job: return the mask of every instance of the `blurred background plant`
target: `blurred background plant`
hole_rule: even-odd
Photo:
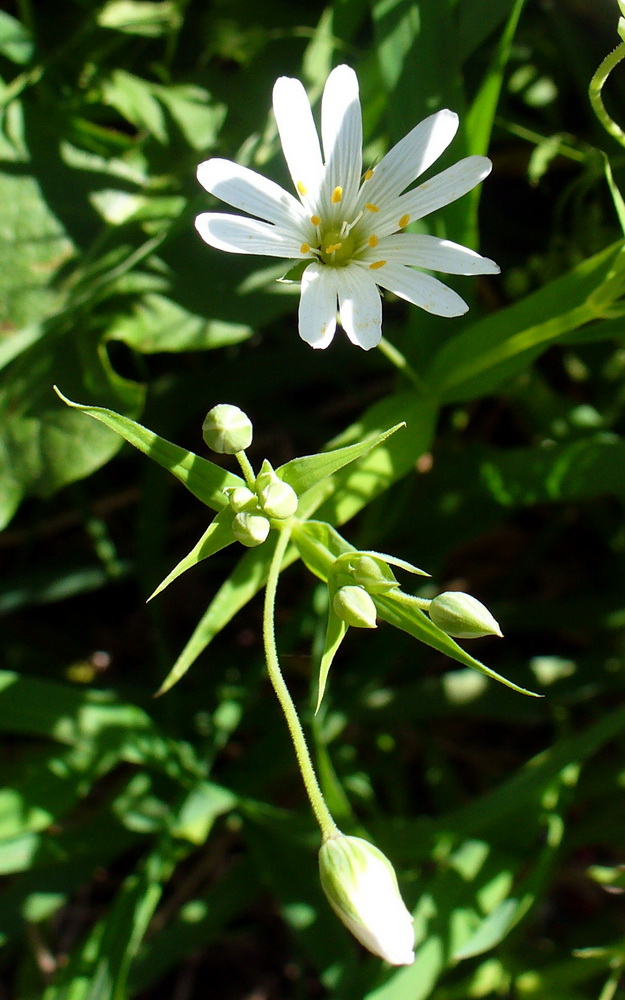
[[[3,788],[0,792],[0,996],[3,1000],[194,999],[212,993],[224,1000],[337,997],[343,1000],[460,1000],[495,997],[609,1000],[617,995],[623,960],[624,611],[625,321],[620,314],[623,239],[616,186],[623,183],[623,151],[592,116],[587,87],[600,61],[617,43],[618,4],[609,0],[339,0],[301,4],[284,0],[108,0],[16,0],[0,12],[1,198],[0,482],[3,667],[0,677]],[[344,446],[405,419],[408,426],[334,483],[324,512],[357,547],[398,554],[433,574],[418,596],[459,589],[487,603],[506,638],[473,640],[470,651],[544,700],[525,699],[389,628],[350,632],[337,657],[321,711],[313,716],[327,612],[325,592],[298,563],[288,569],[277,598],[284,671],[311,735],[326,798],[344,832],[369,836],[396,862],[404,897],[416,915],[416,964],[393,973],[353,943],[322,899],[315,858],[318,843],[283,725],[263,670],[261,613],[253,552],[238,564],[230,548],[183,576],[146,608],[144,599],[206,529],[208,511],[163,472],[53,394],[54,382],[75,401],[114,408],[185,448],[202,453],[202,419],[217,401],[239,404],[255,421],[253,456],[279,465],[331,441]],[[359,74],[369,163],[427,114],[446,106],[461,114],[461,129],[440,168],[468,153],[489,153],[496,167],[483,188],[426,221],[434,233],[479,248],[502,265],[502,277],[478,279],[468,316],[442,322],[387,296],[384,330],[424,383],[418,389],[379,352],[358,352],[339,334],[329,353],[312,352],[296,335],[297,286],[274,283],[281,265],[211,252],[193,231],[193,217],[212,204],[194,179],[196,163],[216,153],[245,163],[289,186],[269,108],[273,81],[281,73],[302,78],[314,100],[337,62],[350,63]],[[196,664],[168,694],[152,699],[192,634]],[[625,123],[623,69],[612,75],[602,96],[613,119]]]

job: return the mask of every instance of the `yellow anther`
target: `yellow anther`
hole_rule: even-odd
[[[342,199],[343,190],[341,186],[334,187],[331,197],[331,201],[335,204],[339,203]]]
[[[368,239],[368,243],[369,247],[374,248],[378,245],[379,241],[378,237],[374,234],[372,234]]]
[[[410,215],[408,214],[403,214],[399,220],[398,225],[399,228],[403,228],[407,226],[410,220]]]
[[[373,175],[374,171],[370,168],[365,172],[364,176],[364,180],[366,181],[370,179]]]
[[[379,260],[369,265],[369,268],[375,270],[379,269],[385,265],[386,264],[386,260]]]
[[[342,243],[339,242],[334,244],[329,245],[324,248],[324,252],[328,255],[337,251],[342,247]]]
[[[310,252],[311,247],[308,243],[304,242],[305,243],[302,243],[300,247],[300,251],[302,254],[306,254]]]
[[[310,218],[311,223],[315,226],[316,226],[320,225],[321,221],[321,219],[318,215],[314,214]]]
[[[307,193],[307,189],[303,182],[302,181],[298,181],[296,186],[298,191],[300,195],[305,196]]]
[[[377,213],[379,210],[378,206],[375,205],[371,203],[367,203],[366,202],[365,207],[368,211],[373,213]]]

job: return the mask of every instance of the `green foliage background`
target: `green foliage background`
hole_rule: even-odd
[[[616,43],[617,2],[489,0],[264,0],[107,0],[16,0],[0,13],[0,232],[0,517],[2,524],[0,723],[3,741],[0,799],[0,996],[16,1000],[319,998],[350,1000],[584,999],[617,997],[623,961],[624,612],[625,390],[624,256],[615,183],[623,180],[623,152],[592,117],[586,91],[597,64]],[[368,835],[393,859],[417,929],[417,962],[397,972],[362,954],[323,901],[315,870],[318,835],[305,802],[286,731],[264,673],[260,629],[261,557],[228,548],[183,576],[146,608],[143,601],[203,532],[212,514],[168,475],[52,392],[53,383],[74,401],[115,409],[190,451],[202,452],[201,419],[215,402],[236,402],[255,422],[252,459],[278,465],[332,443],[345,446],[405,419],[408,427],[333,479],[320,512],[358,547],[388,551],[427,569],[433,578],[418,594],[459,587],[484,600],[501,623],[506,640],[475,640],[469,651],[543,700],[524,698],[381,623],[376,633],[350,632],[336,660],[321,713],[312,716],[325,625],[326,591],[298,562],[285,571],[279,596],[279,642],[287,681],[305,718],[328,802],[343,830]],[[214,154],[236,159],[289,186],[269,106],[276,76],[298,75],[316,100],[331,67],[341,61],[355,67],[361,83],[367,159],[372,163],[422,117],[445,106],[460,113],[461,129],[442,167],[471,152],[491,155],[494,175],[478,190],[428,221],[432,232],[477,248],[502,264],[502,278],[452,279],[473,306],[463,319],[442,321],[387,297],[384,332],[419,375],[416,385],[378,352],[357,352],[340,333],[328,352],[313,352],[296,336],[297,287],[275,283],[281,266],[212,252],[194,234],[193,216],[212,204],[194,179],[196,163]],[[189,635],[194,666],[166,696],[152,699],[174,663],[184,663]],[[605,100],[616,120],[625,121],[623,76],[613,75]]]

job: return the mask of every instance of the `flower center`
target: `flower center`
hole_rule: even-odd
[[[348,232],[343,232],[338,228],[332,228],[324,231],[319,247],[319,252],[321,260],[326,264],[332,266],[345,266],[350,260],[353,254],[355,247],[355,238]],[[341,229],[347,229],[344,225]]]

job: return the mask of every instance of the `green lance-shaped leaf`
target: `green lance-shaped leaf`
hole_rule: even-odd
[[[406,425],[402,422],[379,434],[352,445],[326,452],[297,458],[280,467],[277,471],[278,477],[291,486],[299,496],[324,479],[365,455],[378,446],[398,430]]]
[[[394,596],[380,596],[375,598],[379,617],[446,655],[468,666],[518,692],[533,697],[541,697],[540,695],[514,684],[473,657],[458,645],[454,640],[435,625],[419,607],[404,596],[401,605]]]
[[[274,532],[262,546],[245,553],[232,572],[219,589],[186,644],[157,693],[162,695],[177,683],[216,635],[245,605],[265,583],[277,536]],[[327,480],[307,491],[305,496],[300,499],[298,513],[302,518],[312,514],[327,496],[331,481]],[[295,545],[290,545],[283,562],[283,569],[295,561],[299,553]]]
[[[166,440],[133,420],[102,407],[86,406],[75,403],[67,398],[55,387],[57,394],[68,406],[85,413],[108,427],[129,443],[172,473],[188,490],[205,504],[218,512],[228,504],[223,488],[245,486],[243,479],[230,473],[211,462]]]
[[[229,507],[219,512],[200,539],[188,554],[183,558],[154,591],[147,600],[151,600],[160,593],[180,575],[200,562],[224,548],[235,540],[232,531],[232,523],[236,513]]]
[[[329,597],[327,626],[319,672],[317,701],[315,711],[315,715],[319,710],[325,690],[328,674],[334,658],[348,630],[348,624],[338,617],[333,607],[333,596],[331,592]]]

